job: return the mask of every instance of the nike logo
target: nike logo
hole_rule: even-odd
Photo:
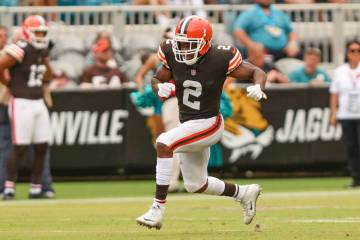
[[[152,222],[156,222],[150,219],[144,218],[144,220]]]

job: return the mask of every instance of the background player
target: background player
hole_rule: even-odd
[[[29,193],[29,198],[36,198],[42,196],[41,178],[46,151],[48,146],[50,126],[49,114],[43,99],[43,83],[48,83],[51,77],[51,70],[48,58],[48,47],[49,39],[47,35],[48,28],[44,18],[38,15],[33,15],[26,18],[22,26],[23,35],[25,40],[21,40],[13,44],[7,46],[4,50],[6,54],[0,58],[0,73],[7,69],[10,71],[10,80],[4,83],[9,87],[12,96],[9,109],[9,113],[11,122],[13,149],[7,161],[7,179],[5,183],[4,196],[5,200],[15,198],[15,182],[17,177],[18,163],[25,153],[27,148],[30,144],[34,144],[34,157],[32,165],[31,186]]]
[[[208,21],[197,16],[190,16],[183,19],[178,23],[173,40],[167,40],[161,43],[158,51],[158,55],[163,65],[152,80],[153,91],[163,98],[168,98],[176,88],[176,96],[178,100],[181,124],[177,127],[160,135],[157,140],[156,192],[153,203],[150,210],[135,220],[140,224],[149,227],[161,228],[168,189],[172,171],[174,153],[178,153],[181,163],[181,169],[185,187],[188,192],[204,193],[214,195],[220,195],[232,197],[241,203],[244,209],[244,224],[250,224],[256,212],[256,202],[261,190],[260,186],[256,184],[248,185],[238,185],[224,182],[216,178],[207,176],[207,167],[210,151],[210,146],[218,142],[221,137],[224,128],[223,119],[219,111],[220,97],[224,82],[227,76],[234,77],[238,79],[252,79],[256,85],[247,88],[248,96],[258,100],[266,97],[262,90],[265,86],[266,75],[262,70],[247,62],[243,62],[240,52],[235,47],[220,45],[211,46],[212,36],[212,27]],[[169,83],[170,78],[174,80],[175,84]]]

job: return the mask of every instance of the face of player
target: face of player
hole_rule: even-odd
[[[182,51],[187,51],[196,49],[196,43],[186,42],[180,42],[179,45],[179,49]],[[196,53],[189,53],[184,56],[185,60],[190,60],[194,58],[195,54]]]
[[[8,38],[6,29],[0,28],[0,50],[4,48],[7,42],[7,40]]]
[[[35,36],[35,37],[40,38],[45,38],[47,33],[48,32],[42,31],[36,31],[34,32]]]
[[[352,43],[348,48],[347,53],[347,57],[349,61],[350,64],[357,65],[360,61],[360,45],[356,43]]]
[[[35,30],[36,31],[32,31],[32,44],[35,48],[39,49],[43,49],[47,47],[48,47],[49,40],[47,36],[47,31],[43,31]]]
[[[315,71],[317,67],[320,62],[320,56],[319,56],[315,54],[306,54],[304,57],[305,69],[307,73],[313,74]]]

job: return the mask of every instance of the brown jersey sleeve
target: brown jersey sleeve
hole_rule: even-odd
[[[3,51],[12,57],[17,61],[21,63],[23,60],[25,53],[25,52],[21,46],[17,43],[14,43],[7,45]]]
[[[237,48],[233,47],[231,47],[230,50],[230,54],[229,58],[230,58],[227,71],[227,74],[229,74],[237,68],[242,62],[242,57],[240,52]]]
[[[158,57],[164,66],[165,67],[168,69],[170,69],[168,62],[166,58],[166,55],[168,46],[165,46],[170,43],[167,41],[163,41],[160,45],[158,49],[157,56],[158,54]]]

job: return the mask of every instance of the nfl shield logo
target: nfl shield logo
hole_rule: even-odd
[[[195,76],[196,74],[196,69],[191,69],[191,76]]]

